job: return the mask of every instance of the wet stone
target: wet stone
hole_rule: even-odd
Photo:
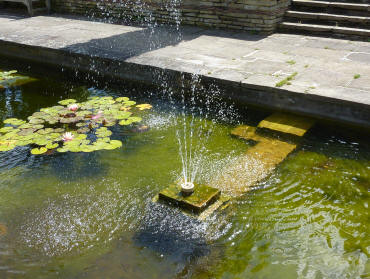
[[[254,127],[246,125],[242,125],[235,128],[231,131],[231,135],[235,137],[249,141],[259,142],[260,141],[264,139],[263,137],[258,135],[256,132],[256,127]]]
[[[174,184],[168,187],[160,192],[158,197],[160,201],[162,201],[170,203],[181,208],[198,214],[205,210],[208,206],[215,202],[219,198],[221,193],[220,190],[206,185],[202,185],[196,184],[194,188],[194,192],[188,196],[184,196],[181,191],[181,186]]]
[[[231,131],[232,135],[238,138],[256,143],[248,149],[245,154],[239,158],[230,165],[225,167],[220,174],[211,184],[222,190],[223,193],[227,193],[232,196],[239,196],[250,190],[253,186],[269,176],[273,171],[289,154],[295,150],[300,141],[300,139],[313,125],[314,121],[304,117],[282,113],[274,113],[260,122],[257,127],[242,125],[235,128]]]
[[[258,124],[258,128],[263,128],[279,132],[285,134],[289,134],[301,137],[313,126],[314,122],[313,120],[300,116],[283,113],[274,113],[262,121]]]

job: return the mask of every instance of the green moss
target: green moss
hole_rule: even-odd
[[[207,206],[216,200],[220,195],[220,190],[206,185],[195,185],[194,190],[192,194],[188,196],[184,196],[181,191],[181,185],[174,184],[163,190],[159,194],[159,200],[166,201],[172,203],[180,207],[194,212],[199,213],[204,210]]]
[[[295,72],[286,78],[275,84],[276,87],[281,87],[287,84],[288,85],[292,84],[290,83],[291,79],[292,81],[298,73],[299,72]]]
[[[357,79],[361,77],[361,75],[360,74],[356,74],[352,77],[355,79]]]

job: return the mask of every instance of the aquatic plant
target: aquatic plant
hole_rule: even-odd
[[[0,129],[0,151],[8,151],[13,149],[18,146],[32,145],[31,153],[35,155],[47,153],[48,151],[55,150],[59,152],[90,152],[104,149],[109,150],[118,148],[122,146],[122,142],[118,140],[111,140],[112,131],[107,128],[116,125],[131,125],[141,121],[142,117],[133,116],[133,112],[138,112],[145,109],[149,109],[153,106],[146,104],[136,105],[136,102],[130,100],[126,97],[120,97],[115,99],[109,96],[104,97],[92,97],[84,102],[78,103],[73,99],[60,100],[58,105],[41,109],[27,118],[28,121],[15,118],[9,118],[4,121],[5,126]]]
[[[5,88],[7,87],[19,85],[33,81],[37,80],[36,79],[25,76],[19,75],[16,70],[6,71],[1,71],[0,69],[0,90]]]
[[[11,70],[13,71],[0,71],[0,80],[6,80],[14,78],[14,76],[13,75],[18,72],[15,70]]]
[[[18,72],[15,70],[11,70],[13,71],[0,71],[0,88],[4,88],[6,84],[7,81],[14,78],[14,74]]]
[[[74,136],[71,132],[67,132],[62,135],[62,139],[64,142],[68,141],[73,140]]]
[[[77,111],[78,109],[78,105],[76,104],[72,104],[68,106],[68,109],[72,111]]]

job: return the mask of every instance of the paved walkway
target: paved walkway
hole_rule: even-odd
[[[327,97],[370,105],[370,42],[364,42],[286,34],[276,34],[266,37],[241,33],[216,30],[206,30],[194,27],[183,27],[179,32],[169,27],[145,28],[94,22],[82,18],[61,16],[38,16],[30,18],[0,14],[0,41],[13,42],[21,44],[82,53],[121,61],[198,74],[236,82],[247,85],[268,86],[275,88],[280,81],[281,88],[294,92]],[[288,77],[292,77],[290,81],[284,80]]]

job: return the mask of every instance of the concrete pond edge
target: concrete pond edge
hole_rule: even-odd
[[[212,85],[216,85],[224,96],[231,100],[242,104],[255,106],[268,109],[294,113],[318,119],[331,121],[363,128],[370,131],[370,105],[366,104],[317,95],[301,93],[279,88],[259,85],[200,75],[201,81],[205,86]],[[100,75],[114,79],[125,80],[129,80],[162,87],[163,81],[175,88],[181,84],[186,86],[187,82],[180,82],[183,78],[191,80],[192,73],[178,71],[170,69],[120,60],[112,58],[108,58],[74,52],[68,49],[55,49],[0,40],[0,55],[7,57],[48,65],[54,67],[60,67]]]

